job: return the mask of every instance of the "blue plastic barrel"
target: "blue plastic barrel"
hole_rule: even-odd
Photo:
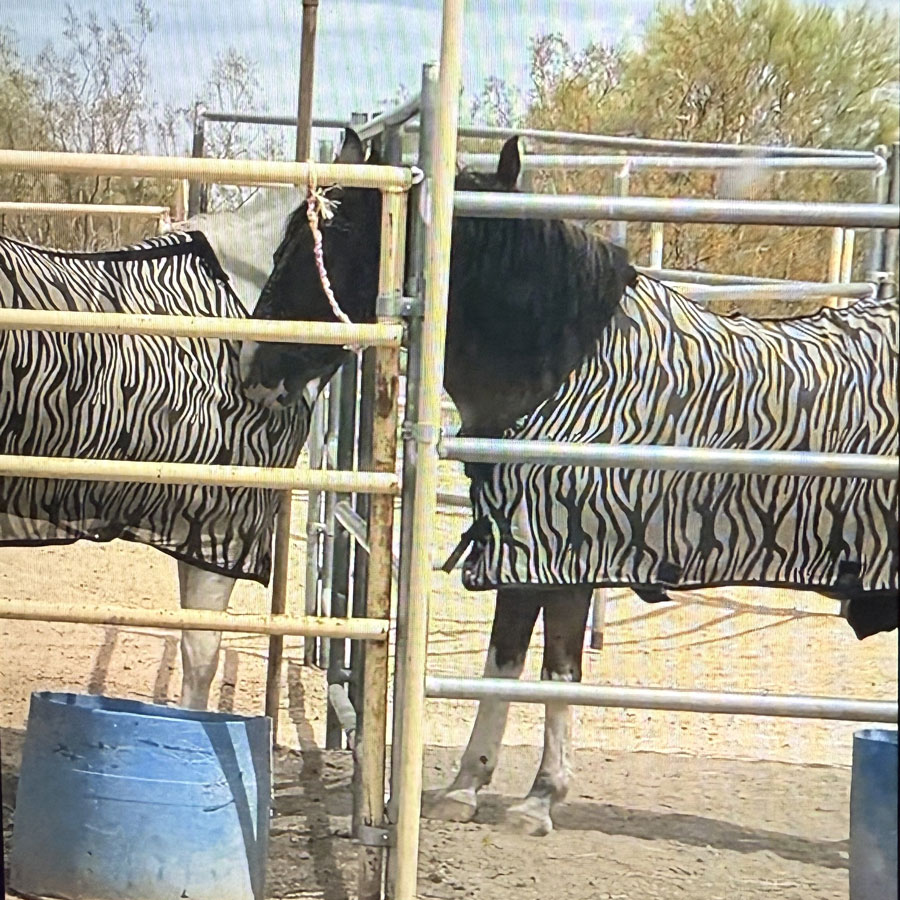
[[[854,733],[850,806],[850,900],[897,900],[898,826],[898,731],[882,729],[868,729]]]
[[[271,797],[271,721],[267,718],[197,711],[96,696],[43,692],[32,694],[15,811],[10,863],[10,888],[27,896],[63,898],[70,900],[143,900],[263,900]]]

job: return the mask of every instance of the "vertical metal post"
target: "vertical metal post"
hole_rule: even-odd
[[[527,193],[533,193],[535,190],[535,169],[527,162],[528,158],[527,153],[521,162],[523,163],[520,178],[520,190]]]
[[[629,195],[630,169],[629,164],[626,160],[620,171],[615,174],[614,179],[614,191],[616,196],[625,198]],[[616,244],[624,248],[626,247],[627,237],[627,222],[623,221],[614,221],[611,226],[611,241]]]
[[[336,496],[332,490],[325,493],[322,562],[322,613],[326,616],[332,616],[333,577],[334,565],[334,545],[336,522],[335,512]],[[332,379],[329,385],[328,402],[328,421],[325,445],[326,469],[337,469],[337,450],[340,410],[340,399],[341,377],[339,372]],[[324,639],[320,642],[319,665],[327,669],[330,661],[330,640]]]
[[[383,143],[383,152],[384,160],[387,164],[399,166],[402,165],[402,141],[403,131],[402,126],[392,126],[385,129]]]
[[[380,390],[380,372],[377,351],[372,347],[363,352],[360,383],[358,455],[358,465],[361,470],[371,470],[374,464],[374,444],[379,438],[376,432],[381,421],[376,418],[375,402]],[[367,655],[371,648],[363,641],[351,641],[349,697],[354,708],[359,710],[365,707],[365,694],[369,684],[365,676]],[[369,554],[354,541],[353,560],[352,614],[361,618],[367,615],[369,584]],[[391,222],[400,214],[405,227],[407,198],[405,192],[400,199],[391,194],[384,197],[383,226],[386,230],[382,235],[382,263],[386,260],[385,254],[392,255],[398,253],[398,248],[385,249],[385,240],[394,241]],[[401,165],[402,157],[399,127],[391,127],[385,131],[383,147],[384,161],[391,165]],[[374,529],[370,518],[378,518],[369,494],[355,494],[355,512],[366,523],[370,539]],[[353,834],[363,822],[362,777],[361,767],[355,769]],[[382,271],[380,293],[385,296],[390,292],[398,294],[402,287],[402,268],[396,277],[390,272]],[[389,209],[391,204],[401,204],[400,213]],[[405,230],[400,236],[402,251],[406,236]],[[393,443],[396,456],[396,434]],[[399,261],[402,267],[403,256],[401,252]],[[379,881],[382,867],[379,861]],[[387,553],[392,552],[392,542]],[[399,379],[399,355],[398,351],[398,375]]]
[[[318,0],[303,0],[303,8],[297,130],[295,160],[302,161],[309,157],[311,129],[315,39]],[[273,569],[271,613],[282,614],[286,611],[290,561],[291,525],[293,504],[291,491],[282,491],[279,498],[279,510],[276,523]],[[269,639],[265,708],[266,714],[273,719],[273,743],[277,744],[283,651],[284,639],[282,635],[272,635]]]
[[[844,238],[841,255],[840,278],[840,283],[850,283],[852,280],[853,259],[855,246],[855,229],[847,229],[844,234]],[[845,297],[842,307],[848,305],[851,301]]]
[[[389,807],[389,819],[396,824],[396,807],[401,755],[404,746],[402,715],[406,682],[405,661],[409,632],[408,625],[411,552],[415,539],[413,505],[417,480],[418,448],[412,433],[419,420],[419,394],[422,358],[422,319],[414,315],[407,324],[407,349],[401,506],[400,557],[397,609],[393,715],[391,750],[391,793]],[[422,182],[412,188],[409,200],[410,214],[409,243],[407,257],[405,294],[424,302],[424,269],[428,230],[429,191],[433,172],[433,157],[435,118],[437,108],[438,68],[433,62],[422,67],[419,143],[417,164],[424,174]],[[396,875],[397,855],[391,851],[388,862],[388,884],[392,885]]]
[[[302,161],[309,159],[311,151],[311,128],[314,85],[315,51],[317,23],[317,16],[319,0],[303,0],[302,7],[300,72],[298,90],[298,104],[295,160]]]
[[[342,470],[353,469],[356,438],[356,424],[358,365],[356,355],[351,360],[344,364],[338,374],[340,386],[339,423],[337,445],[337,468]],[[351,537],[336,520],[334,526],[331,596],[331,616],[345,618],[348,614],[348,600],[350,588],[350,559]],[[345,638],[331,638],[329,642],[329,659],[327,671],[327,681],[329,685],[346,683],[346,652],[347,646]],[[343,730],[334,707],[329,703],[326,716],[326,749],[341,749],[343,745]],[[335,501],[349,500],[349,495],[337,495]]]
[[[311,490],[308,495],[306,533],[307,543],[305,590],[305,611],[307,615],[315,615],[321,612],[319,592],[325,555],[323,545],[324,518],[322,492]],[[307,442],[310,468],[321,468],[327,456],[327,433],[326,400],[323,393],[318,400],[313,410],[309,437]],[[315,637],[306,637],[304,641],[304,665],[326,665],[321,650],[323,644]],[[319,162],[329,163],[333,158],[333,147],[331,141],[320,141],[318,148]]]
[[[652,222],[650,228],[651,239],[650,258],[650,268],[663,268],[664,234],[664,223],[658,222]]]
[[[272,614],[282,614],[286,612],[290,559],[292,491],[280,491],[278,512],[275,525],[275,544],[272,567],[272,587],[271,610]],[[273,744],[277,745],[283,649],[283,635],[270,635],[269,642],[266,683],[265,714],[272,718],[272,734]]]
[[[831,247],[829,257],[829,263],[827,276],[826,280],[830,283],[837,283],[840,279],[841,259],[842,259],[844,235],[844,229],[840,227],[833,227],[832,232]]]
[[[320,552],[322,528],[322,492],[311,489],[308,493],[306,529],[306,571],[304,589],[305,601],[304,606],[306,615],[313,616],[319,614]],[[322,395],[313,408],[309,435],[307,443],[310,469],[321,469],[325,450],[325,399]],[[314,666],[318,660],[317,647],[317,638],[310,636],[304,638],[304,665]]]
[[[441,421],[441,389],[443,380],[459,103],[464,0],[443,0],[441,54],[435,136],[432,147],[433,173],[431,178],[430,233],[426,248],[425,279],[425,313],[423,322],[421,351],[423,362],[419,394],[419,421],[414,434],[417,446],[417,476],[412,508],[414,531],[423,536],[432,532],[436,511],[438,449]],[[430,541],[418,540],[411,547],[408,596],[416,602],[409,603],[406,616],[408,633],[403,652],[405,687],[401,715],[403,744],[398,778],[395,900],[415,900],[417,876],[424,745],[425,685],[428,633],[428,615],[432,581]]]
[[[326,163],[331,163],[334,159],[334,151],[333,142],[329,140],[320,140],[318,143],[318,156],[319,162]]]
[[[882,269],[886,273],[886,281],[882,284],[879,295],[886,297],[897,296],[900,279],[900,273],[897,268],[900,263],[900,231],[891,228],[885,235]],[[900,143],[895,142],[892,146],[889,162],[889,178],[888,201],[892,204],[900,204]]]
[[[335,416],[334,425],[336,433],[335,462],[337,468],[352,468],[356,437],[356,421],[358,366],[356,358],[346,363],[333,379],[333,384],[340,384],[337,402],[332,409]],[[344,498],[331,493],[326,498],[326,530],[330,524],[331,533],[330,554],[325,561],[330,585],[331,615],[344,617],[348,614],[348,598],[350,587],[350,559],[351,539],[334,516],[334,505]],[[345,679],[346,643],[345,639],[331,639],[326,642],[328,647],[327,679],[328,685],[342,683]],[[335,711],[329,702],[326,715],[326,749],[340,749],[343,744],[343,731]],[[351,124],[358,125],[368,120],[366,112],[352,112],[350,118]]]
[[[362,709],[357,756],[361,791],[359,817],[362,825],[382,827],[385,819],[385,798],[389,646],[387,641],[367,645],[363,659],[365,689],[358,709]],[[398,348],[378,348],[374,355],[374,414],[371,447],[372,469],[381,472],[394,472],[396,458],[400,355]],[[386,494],[369,497],[368,533],[370,548],[365,616],[390,620],[391,600],[394,498]],[[383,195],[379,292],[383,296],[399,295],[403,279],[407,195],[403,192],[387,191]],[[362,852],[358,884],[358,900],[381,900],[384,848],[365,847]],[[398,322],[395,316],[379,316],[379,322]]]
[[[375,409],[374,402],[376,387],[376,348],[368,348],[363,351],[359,385],[358,469],[371,471],[373,464],[373,438]],[[368,584],[369,555],[356,541],[352,541],[350,549],[352,553],[352,616],[362,617],[366,616]],[[353,708],[358,711],[362,709],[366,688],[364,665],[368,647],[365,641],[350,641],[348,696]],[[353,772],[352,811],[352,833],[355,837],[362,820],[362,773],[360,765],[356,765]],[[359,493],[354,495],[354,510],[363,521],[368,523],[371,503],[370,495]]]
[[[195,105],[192,150],[192,158],[200,158],[204,157],[205,131],[205,107],[199,103]],[[190,181],[188,195],[188,217],[192,217],[206,211],[206,185],[199,182]]]
[[[869,234],[869,248],[867,257],[866,278],[872,282],[879,282],[885,241],[886,231],[882,229],[870,229]],[[875,153],[882,157],[885,166],[873,176],[872,187],[872,203],[888,203],[890,172],[888,160],[888,150],[885,146],[881,145],[875,148]]]

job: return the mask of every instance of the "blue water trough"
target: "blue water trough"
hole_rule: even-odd
[[[15,811],[10,863],[10,888],[26,896],[70,900],[263,900],[271,797],[271,721],[267,718],[197,711],[97,696],[43,692],[32,694]]]
[[[867,729],[854,733],[851,784],[850,811],[850,900],[898,900],[898,731],[883,729]]]

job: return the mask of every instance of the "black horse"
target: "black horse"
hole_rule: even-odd
[[[457,218],[453,227],[444,385],[461,415],[463,435],[495,438],[548,398],[595,346],[637,274],[621,248],[599,240],[577,225],[556,220]],[[484,676],[516,678],[521,674],[534,625],[543,609],[545,640],[542,679],[580,681],[583,641],[592,590],[591,585],[546,586],[500,587]],[[331,284],[342,308],[356,322],[375,322],[379,253],[380,193],[374,190],[335,188],[336,215],[323,225],[325,257]],[[305,206],[292,215],[254,315],[264,318],[334,321],[334,314],[324,293],[315,264]],[[247,343],[241,356],[244,385],[274,404],[296,403],[308,382],[329,378],[350,353],[337,347]],[[425,814],[467,822],[477,811],[477,792],[492,780],[508,712],[508,703],[487,699],[480,704],[473,732],[452,786],[426,797]],[[509,818],[526,833],[545,834],[552,830],[551,810],[566,794],[569,776],[569,711],[565,704],[546,705],[544,756],[527,798],[509,811]],[[457,190],[516,191],[521,168],[518,140],[512,139],[503,147],[495,174],[462,173],[457,177]],[[359,164],[366,158],[359,137],[349,130],[337,161]],[[467,466],[467,474],[477,483],[491,467]],[[638,590],[645,600],[665,599],[665,593]]]

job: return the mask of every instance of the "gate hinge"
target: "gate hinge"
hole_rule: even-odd
[[[398,292],[379,294],[376,301],[376,313],[377,317],[421,318],[424,314],[424,303],[419,297],[402,295]]]
[[[391,825],[383,826],[376,826],[365,824],[360,824],[357,829],[356,838],[356,842],[365,846],[387,848],[391,848],[395,846],[395,826]]]

